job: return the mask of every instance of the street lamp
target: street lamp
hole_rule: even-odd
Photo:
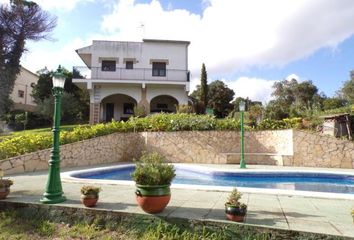
[[[243,101],[242,100],[239,104],[239,109],[241,116],[241,155],[240,164],[240,168],[246,168],[246,166],[244,158],[244,120],[245,102]]]
[[[65,76],[60,65],[57,70],[57,71],[53,73],[52,82],[53,80],[53,86],[52,93],[55,99],[54,112],[54,118],[53,131],[53,146],[51,152],[51,158],[49,161],[49,171],[47,183],[45,192],[42,197],[40,201],[45,204],[53,204],[62,202],[66,200],[65,196],[63,194],[60,176],[60,154],[59,150],[60,140],[60,129],[61,107],[61,97],[63,93],[64,89],[65,80]]]

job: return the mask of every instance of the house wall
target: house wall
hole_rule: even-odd
[[[106,41],[93,41],[93,43],[89,50],[92,57],[91,62],[92,72],[91,77],[94,79],[117,79],[162,80],[166,81],[170,80],[179,81],[186,81],[187,79],[186,71],[188,70],[187,63],[187,44],[168,42],[128,42]],[[166,61],[167,77],[152,77],[152,61],[158,61]],[[109,72],[101,71],[102,64],[102,60],[115,60],[117,70],[113,72]],[[134,59],[134,69],[130,70],[125,70],[125,59]]]
[[[17,75],[12,93],[10,94],[10,98],[14,101],[15,105],[14,108],[17,109],[22,109],[26,110],[33,111],[36,105],[32,96],[31,95],[33,88],[30,84],[37,84],[38,80],[38,76],[34,74],[28,70],[22,67],[20,72],[19,75]],[[24,94],[23,98],[19,97],[19,93],[18,95],[19,90],[23,91],[25,93]]]

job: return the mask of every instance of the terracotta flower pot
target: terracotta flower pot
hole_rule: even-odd
[[[170,191],[170,185],[151,186],[143,185],[137,185],[136,195],[136,199],[138,204],[145,212],[150,213],[158,213],[163,211],[168,204],[170,200],[171,196]]]
[[[99,196],[97,195],[82,195],[81,198],[81,202],[87,207],[94,207],[96,205],[99,198]]]
[[[10,192],[10,189],[8,188],[0,188],[0,199],[6,199],[6,198]]]
[[[244,221],[244,218],[246,214],[247,210],[247,208],[241,208],[230,205],[226,205],[225,207],[225,211],[227,219],[231,221],[242,222]]]

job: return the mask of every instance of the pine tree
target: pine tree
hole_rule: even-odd
[[[204,113],[208,104],[208,87],[207,78],[207,74],[204,62],[202,65],[201,74],[201,86],[200,99],[202,103],[204,108]]]

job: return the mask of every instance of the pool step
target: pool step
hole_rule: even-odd
[[[263,165],[283,165],[283,156],[278,154],[266,153],[245,153],[244,155],[246,163],[246,164]],[[225,162],[228,164],[238,164],[240,163],[241,155],[240,153],[222,153],[224,156]]]

